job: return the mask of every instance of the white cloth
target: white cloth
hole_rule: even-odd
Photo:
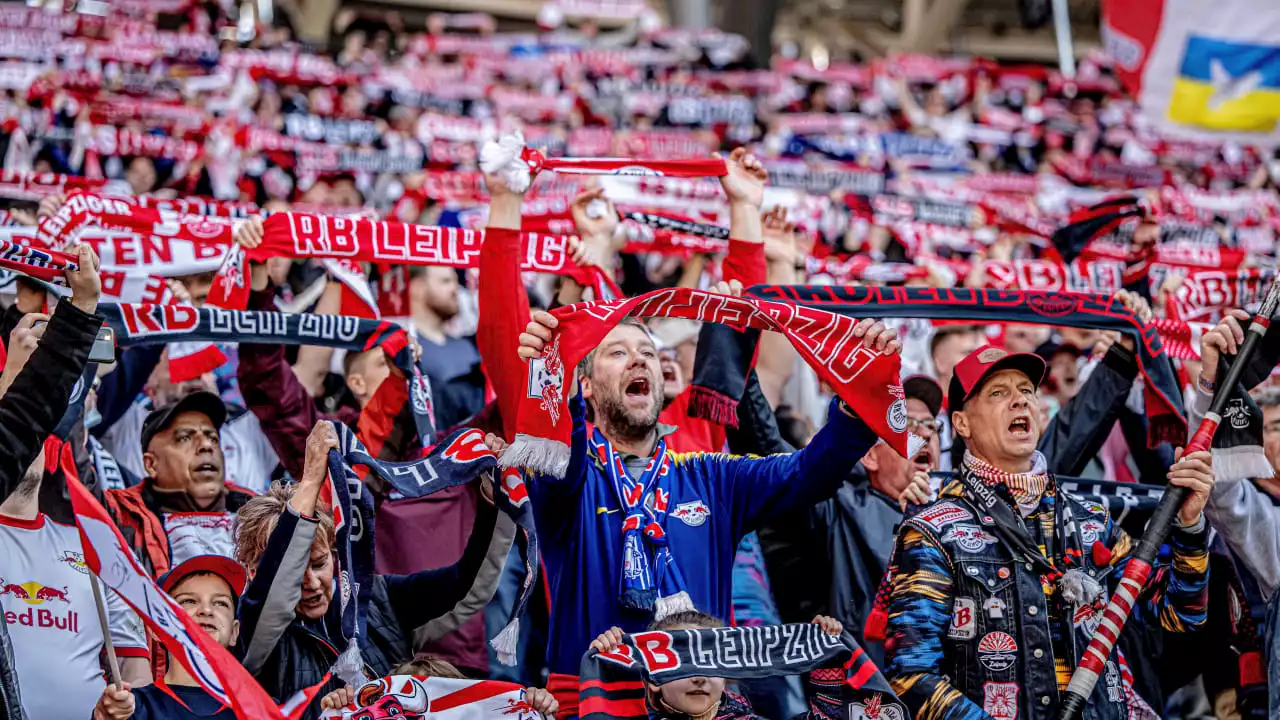
[[[171,558],[171,566],[176,566],[189,559],[201,555],[219,555],[230,558],[235,558],[235,547],[233,530],[235,517],[233,513],[217,512],[165,513],[162,519],[169,542]]]
[[[245,412],[226,421],[220,432],[226,481],[260,494],[265,492],[271,481],[272,474],[280,460],[261,429],[258,419],[252,412]],[[142,462],[141,427],[152,408],[150,401],[140,400],[127,410],[102,438],[102,443],[115,458],[119,464],[140,478],[147,478]]]
[[[42,514],[32,522],[0,517],[0,545],[5,551],[0,557],[0,602],[12,643],[25,714],[30,718],[89,718],[106,682],[99,659],[104,644],[87,569],[84,564],[80,537],[76,527],[59,525]],[[100,585],[107,608],[109,630],[118,655],[146,657],[147,645],[142,621],[112,590]]]

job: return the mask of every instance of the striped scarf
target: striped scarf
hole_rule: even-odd
[[[1020,508],[1035,507],[1048,485],[1047,461],[1041,453],[1037,451],[1032,455],[1032,469],[1025,473],[1008,473],[966,451],[963,464],[987,486],[1006,486]]]

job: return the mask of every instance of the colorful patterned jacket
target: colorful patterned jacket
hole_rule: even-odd
[[[885,674],[917,720],[1046,719],[1057,717],[1059,697],[1099,621],[1108,593],[1094,605],[1068,606],[1059,588],[990,531],[995,521],[965,498],[959,479],[942,488],[939,499],[903,523],[894,546]],[[1057,491],[1052,480],[1038,506],[1023,521],[1031,537],[1059,571],[1082,567],[1109,589],[1119,581],[1131,549],[1131,538],[1113,522],[1104,507]],[[1139,603],[1130,622],[1156,621],[1168,631],[1186,631],[1204,623],[1208,591],[1207,533],[1202,520],[1199,528],[1173,530],[1171,565],[1159,568],[1144,603]],[[1121,653],[1110,658],[1085,710],[1087,720],[1118,720],[1142,716],[1150,710],[1135,692]]]

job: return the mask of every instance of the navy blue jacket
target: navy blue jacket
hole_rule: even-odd
[[[805,449],[791,454],[755,458],[706,453],[672,454],[670,508],[665,530],[695,606],[702,611],[728,620],[731,609],[731,577],[736,548],[743,536],[774,517],[829,498],[877,438],[864,423],[833,406],[828,422]],[[618,603],[622,560],[621,508],[605,471],[588,452],[584,401],[579,397],[570,402],[573,421],[571,457],[565,478],[537,475],[529,485],[551,596],[548,660],[550,672],[576,675],[583,655],[594,637],[615,625],[627,632],[642,631],[652,618],[649,612],[628,610]],[[692,510],[681,519],[674,514],[683,505]]]

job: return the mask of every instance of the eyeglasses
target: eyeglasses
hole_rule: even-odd
[[[936,433],[940,426],[937,420],[933,419],[927,419],[923,420],[912,418],[908,418],[906,423],[908,431],[918,432],[923,429],[931,433]]]

